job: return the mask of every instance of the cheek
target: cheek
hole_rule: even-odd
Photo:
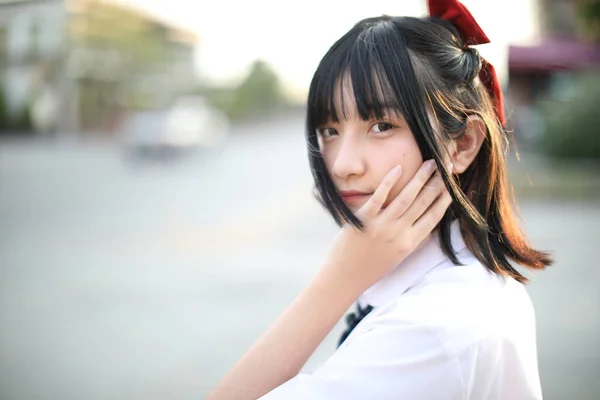
[[[325,164],[326,168],[329,173],[331,173],[331,169],[333,165],[335,160],[335,156],[334,152],[330,149],[326,149],[321,146],[321,155]]]
[[[389,142],[383,148],[379,155],[379,168],[378,174],[380,183],[383,178],[394,166],[398,164],[402,166],[402,175],[399,181],[393,188],[386,202],[386,205],[400,193],[400,192],[413,177],[421,166],[423,161],[418,145],[412,136],[411,137],[391,138]]]

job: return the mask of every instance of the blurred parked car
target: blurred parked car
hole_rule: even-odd
[[[164,156],[202,149],[218,147],[223,144],[229,135],[229,121],[224,113],[208,105],[203,98],[195,96],[187,96],[178,99],[169,109],[134,112],[128,116],[122,126],[122,135],[126,149],[133,154],[140,156]]]

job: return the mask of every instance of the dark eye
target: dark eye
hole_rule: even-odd
[[[382,122],[374,124],[372,128],[374,132],[378,133],[382,133],[390,130],[394,128],[394,126],[388,123],[385,123]]]
[[[333,128],[318,128],[317,131],[318,135],[326,138],[329,137],[337,135],[337,131]]]

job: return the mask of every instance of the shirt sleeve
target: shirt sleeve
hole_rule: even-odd
[[[372,329],[352,335],[323,365],[311,374],[300,374],[262,397],[261,400],[329,399],[334,400],[363,399],[464,399],[465,395],[462,375],[457,358],[446,346],[439,334],[430,328],[395,320],[376,324]]]

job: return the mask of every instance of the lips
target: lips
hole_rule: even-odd
[[[352,190],[347,190],[349,191],[340,191],[340,194],[344,202],[349,203],[354,203],[363,201],[367,199],[373,194],[371,193],[364,192]]]

